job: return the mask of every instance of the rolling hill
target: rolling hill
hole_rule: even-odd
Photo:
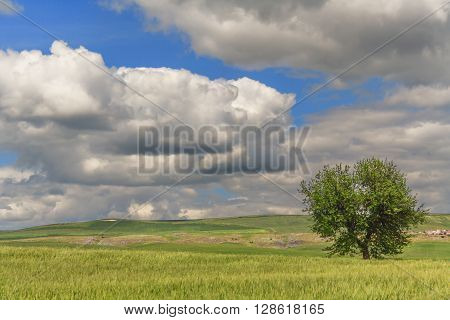
[[[0,232],[0,299],[440,299],[448,297],[448,269],[450,258],[450,245],[448,237],[430,236],[417,232],[425,230],[449,229],[450,215],[435,215],[428,218],[426,223],[417,229],[413,242],[402,255],[378,261],[364,261],[359,257],[328,258],[322,249],[328,244],[310,231],[311,218],[307,216],[254,216],[186,221],[166,221],[102,220],[41,226],[21,230]]]

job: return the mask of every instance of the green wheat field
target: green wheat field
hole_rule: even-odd
[[[446,299],[450,298],[449,278],[450,262],[450,241],[448,236],[427,235],[424,231],[450,229],[450,215],[431,215],[425,224],[414,230],[413,241],[401,255],[380,260],[363,261],[360,257],[327,257],[323,250],[327,243],[310,231],[310,218],[306,216],[263,216],[185,221],[113,221],[105,220],[44,226],[15,231],[0,231],[0,299]],[[99,235],[110,227],[104,235]]]

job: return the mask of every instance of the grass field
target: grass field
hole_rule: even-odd
[[[117,222],[111,221],[97,221],[44,226],[15,231],[0,232],[0,299],[445,299],[450,297],[449,283],[450,243],[448,238],[430,237],[418,232],[426,230],[450,229],[450,215],[429,216],[426,223],[417,230],[413,242],[402,255],[377,261],[364,261],[358,257],[327,258],[322,250],[327,245],[309,230],[310,218],[305,216],[271,216],[165,222],[157,221],[121,221],[103,236],[97,236]]]

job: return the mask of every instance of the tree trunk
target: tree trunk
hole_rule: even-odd
[[[366,260],[370,259],[370,255],[368,246],[366,246],[362,248],[363,258],[365,260]]]

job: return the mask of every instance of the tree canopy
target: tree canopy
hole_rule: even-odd
[[[360,253],[364,259],[379,258],[385,255],[399,254],[408,243],[410,236],[408,232],[411,227],[423,222],[427,213],[412,192],[407,183],[406,175],[401,172],[394,162],[372,158],[359,161],[353,167],[340,164],[334,167],[326,166],[308,181],[302,181],[299,190],[304,196],[305,211],[312,215],[313,223],[312,230],[333,243],[327,249],[330,254],[349,255]]]

